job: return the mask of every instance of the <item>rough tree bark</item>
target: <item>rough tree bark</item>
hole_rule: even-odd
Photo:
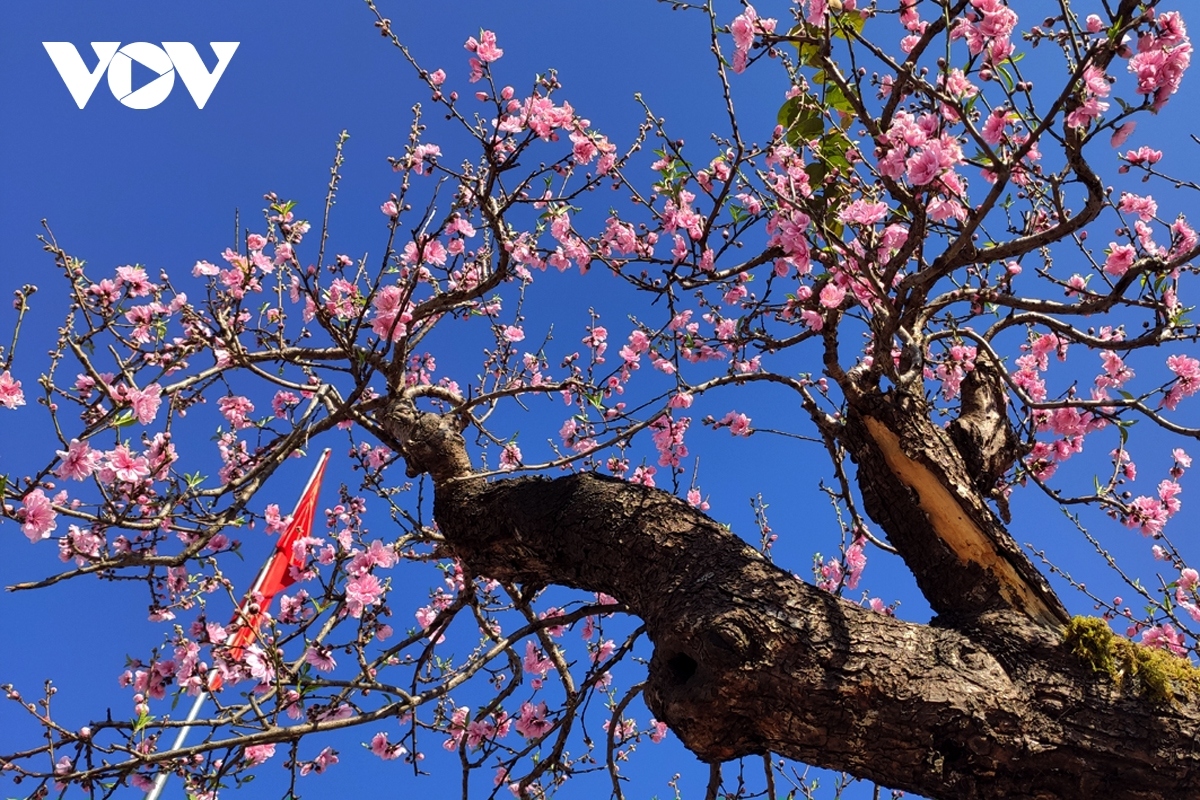
[[[470,573],[537,586],[554,584],[611,594],[644,621],[654,648],[645,690],[647,704],[701,760],[712,763],[752,754],[772,753],[858,775],[888,786],[939,798],[1151,798],[1200,796],[1200,702],[1182,695],[1164,704],[1117,686],[1073,655],[1062,639],[1063,607],[965,478],[965,467],[947,436],[898,393],[855,398],[843,437],[860,460],[860,479],[868,504],[909,562],[939,618],[930,626],[903,622],[833,597],[771,564],[737,537],[669,493],[594,474],[487,481],[475,476],[455,419],[418,410],[410,397],[395,397],[380,422],[412,473],[429,472],[435,483],[435,517],[448,543]]]

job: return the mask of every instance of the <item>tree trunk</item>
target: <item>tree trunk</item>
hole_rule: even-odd
[[[1114,685],[1106,674],[1096,673],[1063,644],[1061,633],[1001,603],[954,619],[955,628],[909,624],[835,598],[771,564],[737,537],[669,493],[593,474],[487,482],[471,476],[461,440],[451,422],[398,401],[385,424],[411,468],[435,474],[435,517],[450,546],[470,573],[537,586],[555,584],[611,594],[643,620],[654,646],[645,693],[647,704],[701,760],[715,763],[745,755],[773,753],[936,798],[1172,798],[1200,796],[1200,702],[1184,696],[1160,703]]]

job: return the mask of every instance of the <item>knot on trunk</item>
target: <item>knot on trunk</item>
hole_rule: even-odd
[[[458,421],[452,416],[417,409],[412,398],[402,395],[390,402],[382,413],[380,421],[386,431],[393,437],[395,446],[406,461],[406,473],[410,478],[428,472],[437,486],[457,478],[466,478],[474,473]]]

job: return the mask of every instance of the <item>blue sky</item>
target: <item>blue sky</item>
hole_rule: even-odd
[[[301,201],[301,216],[318,219],[337,134],[350,131],[334,230],[334,249],[356,256],[381,250],[386,233],[378,206],[397,185],[385,158],[401,153],[414,106],[429,97],[401,56],[380,37],[364,4],[352,2],[234,3],[95,2],[50,0],[4,6],[0,20],[0,294],[32,281],[41,287],[12,368],[30,393],[65,307],[52,262],[37,242],[45,218],[62,246],[101,270],[135,262],[177,274],[233,245],[235,212],[244,228],[258,224],[265,191]],[[571,104],[619,145],[631,139],[642,116],[632,94],[638,91],[679,137],[699,142],[722,118],[703,17],[649,2],[470,1],[429,4],[381,0],[382,11],[422,65],[446,69],[450,83],[467,92],[464,40],[484,28],[496,31],[505,55],[497,70],[516,86],[555,66]],[[123,714],[129,697],[115,686],[126,654],[145,655],[162,637],[162,627],[147,623],[144,591],[130,585],[79,582],[41,592],[0,595],[0,682],[15,682],[31,695],[46,677],[59,684],[58,710],[77,722],[110,706]],[[738,450],[727,436],[696,431],[693,448],[705,450],[715,516],[750,532],[749,496],[764,492],[788,567],[806,576],[813,551],[833,552],[838,541],[831,511],[805,472],[825,469],[823,450],[782,438],[756,442],[754,451]],[[198,110],[180,82],[160,106],[142,111],[121,106],[102,79],[84,110],[77,109],[41,42],[72,41],[91,65],[90,41],[194,42],[211,69],[210,41],[238,41],[239,47],[203,110]],[[675,772],[685,772],[684,797],[700,796],[707,775],[673,742],[646,753],[630,767],[639,797],[671,796],[665,781]],[[305,798],[325,798],[396,780],[403,767],[382,765],[347,741],[341,769],[303,785]],[[770,131],[783,91],[779,72],[759,68],[735,81],[736,98],[751,139],[764,140]],[[26,455],[47,449],[50,431],[30,407],[1,417],[0,473],[31,468]],[[49,575],[60,565],[51,544],[31,548],[15,525],[0,526],[0,585]],[[878,571],[867,583],[881,598],[903,600],[902,616],[922,620],[928,613],[902,568],[877,555]],[[1166,140],[1184,148],[1197,93],[1186,80],[1184,91],[1154,124],[1162,126]],[[1064,558],[1087,546],[1055,517],[1049,517],[1038,543]],[[265,501],[290,506],[310,467],[296,462],[279,473]],[[1112,537],[1114,551],[1153,579],[1145,543],[1132,537]],[[29,731],[0,704],[0,753],[18,748]],[[1085,555],[1067,565],[1081,578],[1101,587],[1110,579],[1098,557]],[[785,422],[800,411],[760,392],[758,419]],[[438,797],[457,793],[457,773],[420,782],[402,786]],[[776,466],[726,481],[715,466],[745,459]],[[593,279],[586,299],[620,313],[621,294]],[[277,796],[270,778],[284,773],[268,764],[253,796]],[[1033,497],[1022,508],[1027,521],[1058,513]],[[564,323],[580,327],[588,305],[564,304]],[[0,333],[5,344],[14,313],[0,307]],[[1175,522],[1177,533],[1195,530],[1194,514]],[[1077,596],[1065,596],[1072,610],[1088,610]]]

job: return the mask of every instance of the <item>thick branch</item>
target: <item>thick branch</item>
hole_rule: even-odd
[[[858,481],[867,512],[880,525],[912,571],[930,606],[951,625],[990,611],[1014,610],[1053,629],[1068,621],[1068,613],[1050,587],[990,509],[949,434],[931,421],[924,399],[899,391],[864,394],[853,403],[842,437],[858,466]]]
[[[527,478],[491,483],[458,481],[437,485],[435,513],[449,544],[472,573],[534,585],[559,584],[612,594],[643,619],[655,647],[645,691],[648,706],[705,762],[771,752],[863,776],[893,787],[946,798],[1194,796],[1200,789],[1200,758],[1192,744],[1200,729],[1200,705],[1160,706],[1120,691],[1069,654],[1055,634],[1011,614],[983,615],[971,630],[958,631],[904,623],[835,598],[778,569],[728,531],[665,492],[589,473],[556,479]]]

